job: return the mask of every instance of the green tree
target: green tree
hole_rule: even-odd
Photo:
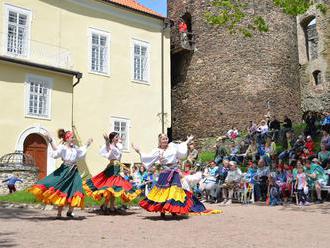
[[[268,24],[263,16],[256,15],[250,11],[251,4],[257,4],[258,1],[252,0],[247,1],[241,0],[212,0],[210,3],[212,7],[212,10],[205,13],[206,20],[209,24],[217,26],[224,27],[228,29],[230,33],[240,33],[247,37],[251,37],[254,32],[267,32],[269,28]],[[291,16],[295,16],[300,15],[306,12],[314,2],[313,0],[273,0],[274,4],[281,9],[285,13]],[[324,14],[327,10],[327,5],[319,3],[315,6]]]

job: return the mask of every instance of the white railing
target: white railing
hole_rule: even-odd
[[[45,43],[33,40],[24,39],[20,39],[20,37],[15,37],[11,36],[6,33],[0,33],[0,55],[8,57],[40,64],[61,68],[66,69],[72,69],[73,65],[70,52],[68,50],[58,46]]]

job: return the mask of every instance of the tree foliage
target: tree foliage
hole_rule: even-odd
[[[251,37],[253,34],[253,32],[267,32],[269,29],[268,23],[266,21],[263,16],[257,15],[251,9],[253,10],[253,5],[258,3],[254,0],[247,1],[241,0],[212,0],[211,2],[212,10],[205,13],[205,16],[208,23],[212,25],[224,27],[228,29],[230,33],[236,33],[238,32],[242,34],[246,37]],[[295,16],[300,15],[306,12],[314,2],[313,0],[273,0],[274,4],[281,9],[285,13],[291,16]],[[315,7],[323,13],[325,13],[327,9],[327,5],[318,3]]]

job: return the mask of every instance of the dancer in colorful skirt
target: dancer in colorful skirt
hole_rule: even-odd
[[[142,191],[135,189],[129,181],[125,180],[121,174],[124,170],[130,170],[124,164],[120,163],[122,152],[121,150],[122,146],[120,142],[119,134],[115,132],[111,132],[108,136],[104,134],[105,141],[105,145],[102,147],[100,152],[102,156],[107,158],[110,161],[106,168],[102,172],[91,178],[83,182],[83,186],[88,196],[92,196],[95,200],[99,201],[105,198],[105,202],[100,208],[105,211],[109,203],[109,208],[110,212],[115,212],[115,198],[120,197],[124,202],[128,202],[136,198]]]
[[[181,215],[185,215],[190,213],[201,214],[205,212],[214,213],[219,213],[216,211],[208,211],[193,195],[191,191],[186,190],[182,187],[181,180],[182,175],[179,169],[179,160],[187,156],[187,144],[193,140],[193,136],[189,136],[186,142],[180,143],[182,144],[168,143],[168,138],[166,134],[160,134],[158,137],[158,147],[152,150],[150,154],[141,153],[139,149],[133,145],[134,150],[140,155],[142,163],[146,166],[147,169],[154,164],[159,164],[162,169],[156,184],[150,191],[146,198],[139,203],[140,206],[150,212],[160,212],[163,219],[166,213],[170,213],[174,216],[178,214]]]
[[[77,168],[77,161],[83,158],[86,154],[87,149],[91,144],[93,140],[89,139],[85,145],[81,147],[77,147],[73,132],[61,129],[58,133],[59,138],[62,139],[62,144],[56,146],[54,143],[52,138],[48,134],[44,135],[53,149],[52,158],[61,158],[63,161],[62,165],[51,174],[47,176],[28,189],[28,191],[35,195],[37,199],[41,200],[43,203],[57,205],[58,209],[57,218],[61,218],[62,212],[64,206],[69,206],[69,209],[67,213],[67,217],[74,218],[73,211],[74,207],[84,208],[84,197],[81,178]]]

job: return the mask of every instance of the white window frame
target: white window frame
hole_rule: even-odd
[[[132,38],[131,49],[131,77],[132,82],[143,84],[151,84],[150,79],[150,64],[151,66],[150,60],[151,62],[150,51],[151,47],[149,42],[143,41],[138,39]],[[147,62],[146,79],[144,80],[139,80],[134,78],[134,58],[135,54],[134,53],[135,45],[138,45],[143,46],[147,48]]]
[[[112,126],[111,130],[115,132],[119,132],[117,131],[115,131],[115,122],[125,122],[126,124],[126,146],[123,146],[123,151],[128,152],[130,151],[130,132],[131,124],[130,120],[126,118],[116,117],[111,117],[111,126]]]
[[[31,32],[32,12],[31,10],[23,8],[8,4],[4,4],[5,9],[4,20],[4,28],[3,26],[4,34],[3,40],[4,44],[3,49],[4,49],[3,54],[6,54],[7,56],[16,57],[29,58],[30,56],[30,50]],[[8,23],[9,13],[10,11],[17,12],[15,13],[23,14],[27,16],[27,27],[26,34],[25,49],[26,49],[24,54],[11,53],[7,51],[8,47],[8,29],[9,21]]]
[[[89,73],[106,76],[110,76],[110,53],[111,47],[110,49],[111,41],[111,37],[110,33],[99,29],[90,27],[88,30],[88,69]],[[105,65],[106,70],[105,72],[97,71],[92,70],[92,36],[93,34],[97,34],[100,35],[105,36],[107,40],[106,45],[107,43],[106,60],[106,67]]]
[[[26,75],[25,88],[25,98],[24,105],[25,113],[25,117],[32,118],[40,119],[51,120],[51,115],[52,97],[53,79],[48,77],[41,76],[33,74],[28,74]],[[48,111],[47,115],[43,115],[33,114],[29,113],[29,109],[30,91],[30,81],[32,81],[33,80],[39,80],[45,82],[45,80],[47,85],[48,91],[48,98],[46,102]]]

